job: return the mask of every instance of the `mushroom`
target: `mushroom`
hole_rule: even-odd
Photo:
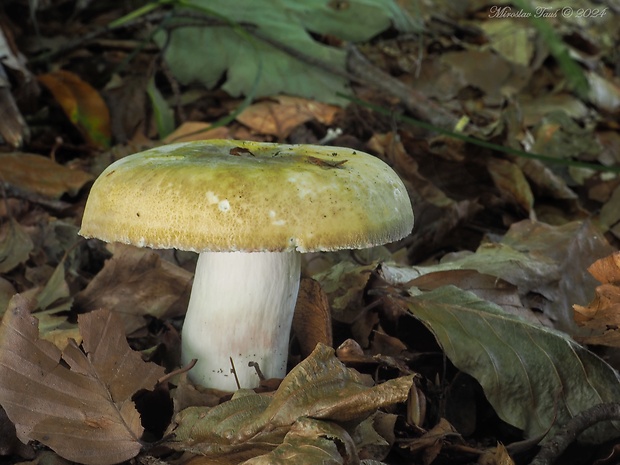
[[[378,158],[353,149],[310,145],[289,145],[229,140],[210,140],[166,145],[122,158],[109,166],[95,181],[86,204],[80,235],[144,247],[180,249],[199,252],[190,300],[182,331],[182,362],[198,359],[189,376],[195,383],[223,390],[257,387],[259,380],[253,361],[267,378],[283,378],[286,373],[289,336],[299,284],[301,253],[366,248],[398,240],[409,234],[413,226],[413,214],[407,191],[395,172]]]

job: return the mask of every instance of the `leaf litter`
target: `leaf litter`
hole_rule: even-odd
[[[217,463],[371,463],[404,461],[428,464],[459,460],[489,464],[511,463],[518,447],[534,453],[537,441],[547,442],[571,418],[598,402],[618,402],[617,362],[612,352],[618,345],[617,250],[620,236],[618,175],[574,166],[566,167],[498,152],[403,122],[400,113],[429,114],[425,98],[442,103],[440,110],[469,121],[459,129],[491,142],[568,161],[591,162],[617,169],[617,72],[613,68],[613,15],[548,20],[561,36],[560,43],[583,68],[590,90],[586,95],[576,89],[534,23],[522,18],[493,18],[490,2],[466,4],[390,2],[390,9],[377,8],[377,1],[299,3],[282,0],[265,18],[224,1],[208,4],[240,24],[226,28],[203,9],[212,26],[166,29],[161,16],[181,12],[174,7],[132,24],[121,5],[99,13],[82,4],[68,17],[52,6],[37,18],[50,55],[41,62],[36,45],[23,39],[32,26],[20,20],[19,0],[8,0],[0,31],[8,38],[7,57],[30,57],[39,79],[24,79],[26,68],[3,61],[32,130],[31,145],[25,133],[8,139],[10,153],[0,155],[0,314],[0,403],[9,417],[0,416],[0,454],[12,458],[110,464],[131,459],[143,463],[160,460],[173,465]],[[402,242],[369,251],[308,257],[304,274],[315,279],[299,297],[296,333],[291,341],[290,372],[284,380],[265,380],[255,392],[222,393],[193,386],[178,369],[181,325],[195,258],[76,240],[75,234],[90,181],[111,161],[157,143],[167,133],[166,142],[215,137],[341,145],[371,152],[395,168],[409,190],[417,217],[414,233]],[[352,41],[379,74],[379,85],[366,73],[349,82],[355,71],[342,40]],[[582,435],[583,442],[617,441],[616,424],[602,423]],[[387,116],[347,102],[338,93],[347,92],[391,110]],[[219,41],[207,70],[195,55],[205,39]],[[160,27],[155,45],[132,33],[134,24]],[[89,24],[110,24],[106,37],[82,38]],[[62,49],[66,37],[79,37],[77,49]],[[290,31],[292,55],[277,40]],[[163,366],[173,373],[154,390]],[[156,48],[166,33],[170,39],[163,51]],[[309,65],[308,54],[328,67]],[[43,81],[50,92],[31,91]],[[402,85],[419,93],[401,95]],[[361,17],[342,28],[340,20]],[[36,441],[58,451],[50,455]],[[7,127],[20,127],[20,121],[6,121]],[[112,139],[118,145],[102,153]]]
[[[97,465],[122,462],[136,455],[142,447],[140,440],[143,430],[138,412],[131,398],[139,389],[152,389],[165,371],[157,364],[143,362],[138,353],[132,351],[127,344],[120,321],[109,312],[104,310],[83,315],[79,322],[85,353],[76,344],[70,342],[62,353],[51,343],[38,338],[36,319],[29,314],[30,303],[17,294],[11,302],[0,327],[0,401],[16,427],[18,437],[24,442],[36,440],[48,446],[64,457],[82,463]]]

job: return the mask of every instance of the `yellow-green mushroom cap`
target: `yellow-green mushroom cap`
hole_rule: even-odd
[[[110,165],[95,181],[86,204],[80,234],[85,237],[162,249],[171,248],[200,252],[243,251],[297,251],[302,252],[365,248],[398,240],[409,234],[413,226],[413,213],[407,192],[402,182],[392,169],[376,157],[353,149],[310,145],[288,145],[230,140],[210,140],[166,145],[125,157]]]

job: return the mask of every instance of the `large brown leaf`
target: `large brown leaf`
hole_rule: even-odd
[[[21,441],[36,440],[48,446],[67,459],[90,465],[108,465],[121,462],[137,455],[142,446],[140,438],[143,431],[139,415],[130,397],[139,390],[152,388],[164,369],[152,363],[144,363],[138,353],[131,350],[126,342],[121,322],[113,313],[103,310],[79,316],[79,326],[87,355],[74,342],[69,344],[62,353],[55,345],[38,337],[37,320],[29,314],[32,304],[17,294],[12,300],[0,326],[0,402],[15,426]]]
[[[104,267],[90,282],[86,288],[76,295],[75,301],[77,306],[85,310],[104,308],[112,309],[122,318],[125,328],[125,333],[130,334],[146,325],[145,316],[149,315],[161,319],[182,315],[187,307],[193,277],[191,273],[165,260],[160,259],[159,255],[150,249],[140,248],[122,244],[109,245],[114,255],[105,263]]]

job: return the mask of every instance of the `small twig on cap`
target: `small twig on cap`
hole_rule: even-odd
[[[260,380],[263,381],[266,379],[260,368],[259,364],[256,362],[252,361],[248,363],[249,368],[250,367],[253,367],[255,370]]]
[[[230,362],[231,366],[231,370],[230,371],[233,375],[234,376],[237,388],[237,389],[241,389],[240,383],[238,378],[234,363],[232,357],[229,357]]]

